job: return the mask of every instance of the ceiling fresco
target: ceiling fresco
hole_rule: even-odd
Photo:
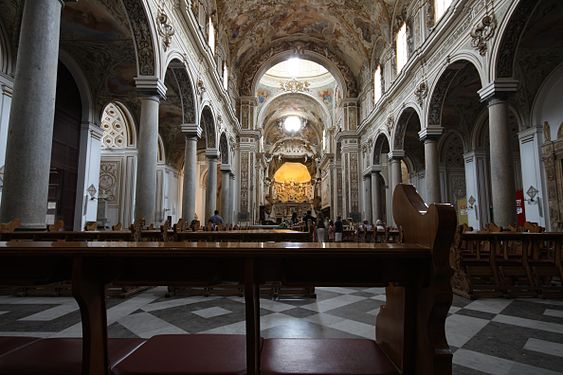
[[[231,65],[240,67],[243,71],[246,64],[261,55],[266,54],[273,44],[282,41],[299,42],[312,42],[330,51],[341,58],[357,77],[364,62],[369,60],[374,46],[379,45],[378,41],[388,39],[391,18],[395,0],[311,0],[305,1],[283,0],[256,0],[238,1],[218,0],[217,4],[220,33],[228,39]]]
[[[288,136],[279,125],[281,120],[290,114],[295,114],[306,120],[306,126],[296,135],[309,142],[315,144],[319,144],[322,138],[322,130],[325,126],[323,118],[325,117],[321,104],[309,96],[301,94],[286,94],[273,99],[269,105],[262,110],[266,111],[263,118],[264,138],[266,144],[272,145],[281,139]]]

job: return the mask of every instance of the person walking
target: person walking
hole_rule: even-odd
[[[341,218],[341,216],[338,216],[334,224],[335,238],[335,242],[342,242],[343,228],[343,224]]]

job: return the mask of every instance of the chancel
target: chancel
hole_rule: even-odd
[[[239,0],[0,0],[0,374],[320,374],[563,374],[563,112],[563,0]]]

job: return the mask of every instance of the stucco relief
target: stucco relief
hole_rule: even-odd
[[[106,161],[102,160],[100,165],[99,186],[99,196],[105,196],[109,204],[118,204],[119,202],[120,175],[121,167],[121,161]]]
[[[122,0],[127,11],[136,46],[138,63],[138,67],[140,75],[146,75],[150,76],[155,74],[155,61],[154,48],[148,19],[141,1],[139,0]]]
[[[350,68],[343,59],[328,48],[315,42],[296,42],[285,40],[279,42],[273,42],[269,49],[265,53],[253,55],[245,64],[241,64],[242,68],[240,87],[242,95],[252,96],[252,85],[257,74],[267,61],[277,54],[287,51],[299,50],[301,57],[306,58],[309,51],[326,58],[334,67],[338,69],[345,82],[348,97],[353,97],[357,96],[358,90],[355,76]]]

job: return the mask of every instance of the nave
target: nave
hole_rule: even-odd
[[[476,375],[483,374],[506,375],[524,374],[551,375],[563,373],[563,301],[543,299],[481,299],[473,301],[455,296],[446,321],[446,335],[453,354],[453,375]],[[155,287],[127,299],[108,299],[108,337],[133,337],[148,338],[158,334],[208,333],[245,334],[243,297],[198,296],[166,298],[166,287]],[[278,300],[261,298],[261,336],[267,338],[373,338],[375,317],[385,300],[384,288],[316,288],[317,299],[282,298]],[[78,306],[72,297],[28,297],[0,296],[0,336],[69,337],[81,337],[81,327]]]

